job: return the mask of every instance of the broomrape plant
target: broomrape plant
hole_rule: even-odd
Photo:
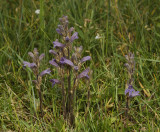
[[[127,110],[126,111],[126,115],[128,113],[129,105],[128,107],[129,103],[129,99],[139,95],[139,91],[135,91],[135,89],[133,87],[134,77],[135,65],[134,54],[130,52],[129,51],[128,55],[125,55],[125,57],[127,61],[127,63],[125,63],[126,69],[127,67],[128,75],[128,82],[127,85],[129,87],[125,90],[125,94],[127,99],[126,106]]]
[[[78,40],[78,33],[74,32],[74,28],[73,27],[69,28],[68,24],[69,24],[68,18],[67,16],[63,16],[63,17],[58,20],[60,20],[60,24],[56,30],[58,34],[62,37],[62,43],[57,40],[53,42],[53,48],[48,52],[54,55],[54,59],[50,60],[49,63],[55,67],[57,68],[57,70],[59,77],[58,79],[51,79],[52,85],[53,86],[58,83],[61,87],[62,96],[62,100],[63,116],[66,121],[67,119],[69,123],[72,127],[74,124],[75,117],[74,114],[74,101],[75,91],[78,86],[79,80],[82,78],[89,82],[91,74],[91,72],[90,68],[87,68],[81,72],[82,67],[83,63],[91,59],[91,58],[92,57],[88,56],[82,58],[81,56],[83,48],[82,46],[78,47],[73,47],[73,43],[77,38]]]
[[[50,74],[50,72],[51,72],[49,68],[41,72],[39,71],[40,69],[41,61],[44,57],[45,55],[44,53],[40,55],[39,54],[38,50],[36,49],[38,48],[34,48],[33,54],[32,52],[29,52],[28,54],[31,58],[32,59],[32,63],[25,61],[23,61],[24,66],[23,64],[24,69],[26,67],[27,67],[31,68],[36,78],[36,79],[32,81],[35,83],[36,87],[37,90],[39,95],[40,105],[41,116],[43,117],[43,101],[42,96],[43,98],[41,90],[42,78],[45,74]]]

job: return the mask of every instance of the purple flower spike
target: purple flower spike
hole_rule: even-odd
[[[36,67],[36,64],[34,63],[30,63],[26,61],[23,61],[24,67],[29,66],[27,67],[32,68]]]
[[[71,66],[74,67],[74,66],[73,62],[68,59],[67,59],[63,57],[62,57],[60,61],[61,64],[66,64]]]
[[[70,42],[71,40],[71,44],[75,39],[78,39],[78,32],[75,32],[71,37]]]
[[[49,63],[56,67],[59,67],[57,63],[56,64],[55,59],[51,60],[50,59]]]
[[[50,74],[51,71],[50,68],[49,68],[45,70],[40,73],[40,75],[41,77],[45,75],[46,74]]]
[[[44,58],[45,54],[43,52],[39,57],[39,61],[40,61]]]
[[[49,50],[49,53],[56,55],[57,55],[56,51],[53,50]]]
[[[56,84],[60,84],[60,81],[57,79],[52,79],[50,80],[52,83],[52,87]]]
[[[81,71],[83,72],[79,74],[77,78],[79,79],[85,77],[88,79],[89,79],[89,75],[88,74],[90,70],[88,67],[87,69],[86,69],[83,71]]]
[[[55,41],[52,43],[54,44],[54,48],[59,47],[59,48],[63,48],[65,45],[59,42]]]
[[[85,56],[87,57],[83,57],[80,62],[82,63],[91,59],[91,57],[89,56]]]

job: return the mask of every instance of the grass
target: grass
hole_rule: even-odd
[[[18,1],[8,0],[4,1],[0,0],[0,90],[0,130],[3,131],[87,131],[95,132],[122,131],[159,131],[160,125],[160,72],[160,58],[160,31],[159,0],[99,0],[100,1],[92,0],[69,0],[65,1],[61,0],[42,0],[38,1],[30,0],[27,1],[23,0]],[[83,45],[85,51],[82,55],[92,55],[92,60],[90,65],[93,70],[93,78],[91,82],[91,104],[86,119],[83,114],[86,110],[86,101],[87,91],[86,85],[82,82],[76,92],[76,107],[75,111],[76,119],[76,127],[72,130],[64,123],[61,110],[61,95],[60,88],[56,86],[52,88],[48,80],[53,77],[47,76],[44,80],[42,88],[44,97],[45,115],[43,120],[40,118],[35,119],[34,113],[34,109],[38,109],[39,102],[34,86],[31,81],[33,77],[31,71],[26,72],[22,67],[22,60],[29,60],[27,53],[37,47],[41,53],[45,53],[44,68],[50,67],[48,61],[52,58],[47,51],[53,46],[52,42],[59,37],[55,30],[59,22],[58,20],[63,14],[69,16],[70,25],[75,27],[75,29],[79,34],[79,39],[73,44],[78,46]],[[125,116],[125,97],[124,92],[127,79],[127,73],[124,66],[125,60],[124,55],[131,51],[135,54],[136,66],[135,83],[134,88],[140,91],[141,95],[131,100],[130,104],[129,119],[127,120]],[[35,14],[36,8],[41,10],[39,15]],[[103,38],[95,40],[97,33]]]

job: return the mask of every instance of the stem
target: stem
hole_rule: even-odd
[[[62,83],[62,96],[63,110],[63,114],[65,120],[66,118],[66,107],[65,102],[66,96],[64,86],[64,75],[61,79]]]
[[[39,87],[38,94],[39,92],[40,105],[41,116],[43,117],[43,109],[42,102],[43,104],[42,100],[42,96],[41,89]]]
[[[129,106],[129,97],[127,95],[126,101],[127,99],[126,104],[126,112],[125,110],[126,121],[124,125],[126,129],[127,127],[128,129],[128,118]]]
[[[69,67],[69,71],[68,75],[69,73],[68,80],[68,92],[67,90],[68,96],[67,102],[68,106],[68,110],[67,108],[68,115],[70,113],[71,105],[70,100],[71,102],[70,98],[71,100],[71,92],[70,94],[71,88],[71,71]]]
[[[73,90],[73,94],[72,99],[74,98],[74,95],[76,87],[76,82],[77,78],[78,77],[74,78]]]
[[[89,81],[88,83],[88,97],[87,108],[88,111],[90,104],[90,90]]]
[[[88,93],[87,98],[88,102],[87,100],[87,110],[85,114],[85,119],[89,110],[90,104],[90,91],[89,80],[87,84],[88,89]]]
[[[70,115],[71,103],[71,92],[70,94],[71,88],[71,69],[69,66],[68,73],[68,88],[67,95],[68,93],[67,102],[67,114]],[[68,46],[68,59],[70,59],[70,51]]]
[[[43,117],[43,101],[42,97],[41,86],[40,88],[41,84],[41,79],[38,74],[39,70],[37,68],[37,81],[36,88],[38,91],[40,103],[40,107],[41,117]]]
[[[73,89],[70,90],[70,125],[73,126],[74,126],[75,121],[75,117],[73,112],[74,110],[74,97],[76,86],[76,77],[74,78]]]
[[[129,107],[129,97],[127,97],[126,106],[126,110],[125,114],[127,119],[128,119],[128,115]]]

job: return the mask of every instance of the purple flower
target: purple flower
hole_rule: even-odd
[[[71,37],[70,41],[71,43],[76,39],[78,39],[78,32],[75,32]]]
[[[89,79],[89,75],[88,74],[90,70],[88,67],[87,69],[86,69],[83,71],[81,71],[83,72],[79,74],[77,78],[79,79],[85,77],[88,79]]]
[[[125,55],[125,57],[127,61],[128,62],[124,65],[127,67],[129,73],[132,74],[134,73],[135,67],[134,54],[130,52],[129,51],[128,55]]]
[[[68,20],[68,16],[64,16],[61,18],[59,18],[60,21],[64,27],[65,28],[66,28],[69,22]]]
[[[83,49],[83,46],[79,46],[81,47],[74,47],[74,49],[76,52],[81,53]]]
[[[61,17],[63,18],[59,18],[60,22],[62,25],[61,24],[60,26],[62,26],[62,27],[62,31],[67,29],[69,21],[68,22],[68,17],[66,16]],[[58,28],[59,26],[58,24]],[[60,29],[61,30],[61,28],[58,29]],[[63,32],[61,32],[61,33],[62,33]]]
[[[126,60],[129,61],[134,60],[134,54],[131,52],[129,52],[128,55],[125,55]]]
[[[78,71],[79,67],[78,69],[78,66],[74,66],[74,70],[77,71]]]
[[[40,75],[41,77],[45,75],[46,74],[50,74],[51,71],[50,68],[49,68],[45,70],[40,73]]]
[[[61,29],[57,28],[56,30],[59,35],[62,35],[62,33]]]
[[[72,54],[72,58],[73,60],[77,60],[77,59],[81,58],[81,55],[83,48],[82,46],[78,47],[74,47],[74,49],[75,53]]]
[[[91,57],[89,56],[85,56],[87,57],[83,57],[80,62],[82,63],[91,59]]]
[[[128,60],[132,59],[133,61],[134,57],[134,54],[131,52],[129,52],[128,55],[125,55],[126,60],[130,61]]]
[[[53,50],[49,50],[49,53],[56,55],[57,55],[57,52]]]
[[[33,50],[34,55],[38,56],[39,54],[38,50],[36,49],[38,48],[34,48],[34,52]]]
[[[70,34],[74,31],[74,28],[72,26],[68,31],[69,35]]]
[[[43,52],[39,57],[39,61],[40,61],[44,58],[45,54]]]
[[[130,64],[126,63],[123,65],[128,68],[130,66],[128,65]]]
[[[59,48],[63,48],[65,45],[57,41],[54,41],[53,44],[54,44],[54,48],[59,47]]]
[[[53,59],[49,61],[49,63],[56,67],[59,67],[55,60],[56,59]]]
[[[32,80],[33,83],[37,84],[37,80]]]
[[[74,67],[74,65],[72,61],[63,57],[62,57],[60,61],[61,64],[66,64],[71,66]]]
[[[62,16],[62,18],[59,18],[59,21],[63,23],[64,22],[68,21],[68,16]]]
[[[69,42],[68,41],[70,40],[68,36],[65,38],[65,41]]]
[[[60,84],[60,81],[57,79],[52,79],[50,80],[52,83],[52,87],[56,84]]]
[[[58,25],[58,28],[61,30],[63,30],[63,26],[62,25]]]
[[[28,55],[34,60],[32,61],[36,61],[37,57],[39,56],[39,52],[38,52],[37,48],[34,48],[33,53],[32,52],[28,52]]]
[[[128,93],[129,97],[134,97],[140,95],[139,92],[140,91],[136,91],[134,90],[132,85],[129,85],[127,89],[125,91],[125,95],[127,95]]]
[[[28,52],[28,55],[34,59],[34,54],[32,52]]]
[[[23,64],[24,67],[28,66],[29,68],[33,68],[37,66],[35,63],[31,63],[26,61],[23,61],[24,66]]]
[[[140,96],[139,91],[136,91],[134,90],[131,95],[130,97],[132,97],[139,96],[139,94]]]

